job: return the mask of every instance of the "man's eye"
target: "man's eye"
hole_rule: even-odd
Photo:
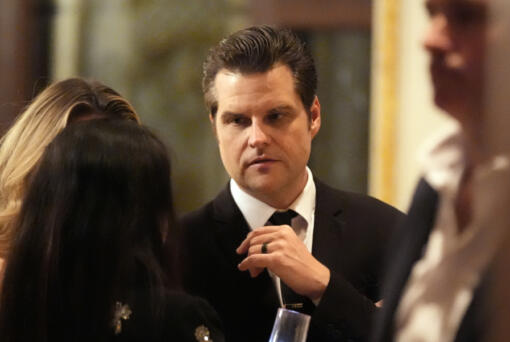
[[[280,113],[272,113],[267,116],[268,121],[273,122],[277,121],[281,119],[283,115]]]
[[[250,124],[250,120],[248,118],[241,116],[236,116],[229,118],[227,121],[228,124],[231,124],[239,126],[245,126]]]
[[[465,7],[453,8],[449,11],[448,10],[447,16],[450,22],[455,25],[460,26],[467,26],[471,25],[480,24],[484,22],[486,17],[486,9],[482,6],[463,6]]]
[[[427,14],[428,15],[430,19],[431,18],[435,16],[437,12],[437,8],[431,4],[427,2],[425,6]]]

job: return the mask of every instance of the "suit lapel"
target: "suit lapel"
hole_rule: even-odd
[[[336,266],[331,264],[338,254],[338,248],[344,226],[344,223],[341,219],[342,205],[339,201],[338,196],[334,196],[328,187],[319,181],[315,179],[316,189],[316,201],[313,243],[312,252],[314,257],[329,268]]]
[[[233,281],[238,284],[237,288],[244,293],[248,302],[253,300],[261,302],[252,305],[262,305],[274,311],[279,306],[279,302],[274,284],[267,272],[262,272],[257,278],[252,278],[247,271],[242,272],[237,269],[237,266],[247,255],[239,255],[235,252],[237,248],[245,238],[250,231],[250,229],[245,219],[234,200],[231,194],[229,184],[225,189],[217,196],[213,203],[215,225],[214,227],[218,242],[233,270],[231,274],[233,275],[232,279],[225,279],[225,281]],[[251,295],[257,293],[262,295]]]
[[[249,228],[242,214],[238,208],[230,192],[229,184],[216,198],[213,203],[214,216],[216,233],[219,242],[226,256],[237,265],[244,257],[237,254],[235,250],[241,243],[249,232]]]

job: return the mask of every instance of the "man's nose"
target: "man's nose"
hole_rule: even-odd
[[[267,127],[265,127],[262,123],[255,121],[251,125],[249,134],[249,143],[250,147],[256,148],[260,148],[265,146],[269,143],[270,139],[270,138],[266,131],[267,131]]]
[[[422,44],[427,51],[432,52],[445,52],[452,48],[451,31],[449,25],[448,20],[445,15],[441,14],[437,14],[432,17],[431,18],[427,29],[424,35]]]

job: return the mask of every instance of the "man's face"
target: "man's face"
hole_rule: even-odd
[[[425,4],[430,18],[429,27],[424,39],[424,46],[430,55],[430,71],[434,89],[434,98],[436,105],[460,121],[476,119],[481,115],[483,104],[483,85],[484,75],[483,70],[486,35],[486,25],[489,0],[426,0]]]
[[[223,163],[228,173],[242,188],[253,196],[275,207],[284,207],[290,204],[302,190],[307,180],[306,166],[311,151],[311,141],[320,128],[320,105],[316,98],[310,109],[311,115],[310,120],[299,96],[295,90],[293,77],[289,68],[283,65],[277,65],[265,73],[244,74],[223,69],[216,76],[214,89],[218,103],[216,118],[210,118],[216,134]]]

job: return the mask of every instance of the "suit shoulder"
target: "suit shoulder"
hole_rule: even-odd
[[[396,216],[400,217],[405,215],[401,211],[387,203],[384,202],[376,198],[372,197],[368,195],[349,192],[346,192],[351,199],[353,205],[357,205],[364,208],[369,208],[373,212],[378,212],[383,215],[387,215]]]
[[[390,205],[376,198],[363,194],[336,189],[330,186],[320,182],[317,182],[318,200],[336,201],[342,209],[349,212],[370,214],[371,217],[378,217],[382,219],[399,220],[405,216],[401,211]]]

